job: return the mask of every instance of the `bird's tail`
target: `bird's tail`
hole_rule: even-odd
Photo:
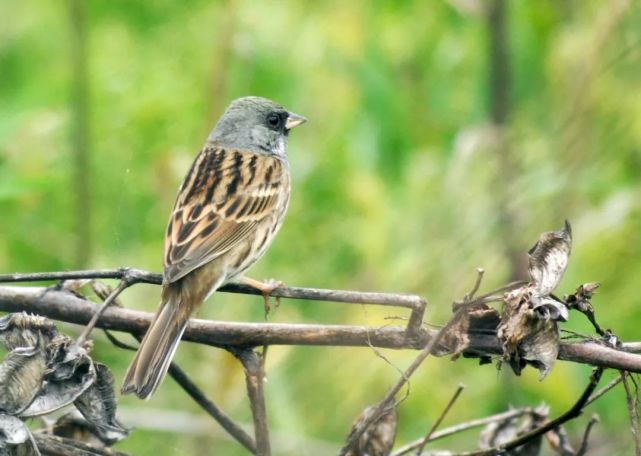
[[[185,295],[180,294],[180,289],[169,289],[164,290],[161,306],[142,341],[136,354],[127,371],[121,390],[123,394],[133,393],[142,399],[147,399],[153,394],[162,381],[168,370],[177,347],[184,332],[193,309],[190,304],[181,302]]]

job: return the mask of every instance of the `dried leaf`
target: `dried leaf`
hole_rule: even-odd
[[[357,442],[352,450],[346,454],[349,456],[388,456],[391,452],[395,441],[397,425],[397,411],[394,403],[390,407],[384,410],[383,414],[368,427]],[[370,406],[365,409],[353,425],[348,440],[358,425],[369,417],[374,411],[377,406]]]
[[[497,335],[503,343],[503,358],[508,361],[514,372],[519,375],[524,367],[528,364],[532,365],[539,370],[541,379],[549,373],[558,356],[559,344],[559,334],[556,321],[534,309],[530,301],[531,297],[531,288],[526,286],[507,294],[504,301],[501,323],[498,328]]]
[[[60,334],[47,346],[48,364],[48,373],[39,393],[28,408],[19,415],[23,417],[31,417],[45,415],[68,405],[74,401],[85,391],[89,388],[96,378],[96,373],[91,359],[84,348],[80,347],[71,339],[64,335]]]
[[[23,456],[40,456],[40,453],[27,426],[19,418],[4,414],[0,414],[0,455]]]
[[[116,418],[116,407],[117,407],[113,385],[114,381],[112,374],[105,365],[98,363],[94,363],[97,376],[93,384],[81,395],[73,402],[77,408],[87,420],[90,427],[93,427],[92,432],[98,436],[108,446],[127,437],[129,431],[120,424]]]
[[[17,415],[27,408],[34,400],[41,388],[47,371],[45,353],[41,343],[37,341],[35,347],[20,347],[12,350],[0,365],[0,410],[11,415]]]
[[[542,234],[537,242],[529,251],[529,271],[534,287],[536,297],[543,297],[549,295],[558,285],[567,267],[571,250],[572,240],[571,227],[568,221],[566,220],[564,229],[557,231],[546,232]]]
[[[38,337],[40,333],[45,345],[58,334],[55,324],[46,318],[35,315],[30,315],[25,312],[8,314],[0,319],[0,342],[9,350],[19,347],[32,347],[36,345]]]

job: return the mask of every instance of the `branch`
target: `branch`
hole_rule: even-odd
[[[599,420],[597,416],[593,415],[587,425],[585,429],[579,449],[576,454],[576,456],[583,456],[587,453],[588,447],[588,442],[591,431],[593,427]]]
[[[433,433],[428,442],[432,442],[438,439],[446,437],[477,427],[484,426],[491,423],[506,421],[532,412],[532,408],[525,407],[500,413],[483,418],[476,419],[448,427]],[[587,406],[594,402],[617,385],[622,382],[622,376],[617,376],[609,383],[591,395],[585,404]],[[391,456],[402,456],[418,448],[424,439],[420,438],[413,441],[399,448],[393,452]],[[587,445],[587,438],[592,427],[595,423],[594,417],[589,423],[584,434],[581,448]],[[583,450],[579,450],[577,456],[581,455]]]
[[[97,322],[104,312],[118,297],[123,291],[131,285],[129,281],[123,278],[115,289],[111,290],[108,296],[102,297],[103,303],[94,314],[92,318],[81,333],[76,342],[80,346],[82,346],[89,336],[94,328]]]
[[[168,373],[202,409],[217,421],[228,433],[253,454],[256,454],[256,445],[252,438],[223,411],[212,402],[205,395],[191,380],[188,376],[175,362],[171,362],[169,368]],[[110,302],[115,306],[122,307],[122,304],[115,294],[118,289],[114,290],[108,285],[103,282],[94,280],[92,283],[92,288],[95,294],[104,301],[101,309],[107,308],[106,304]],[[136,351],[137,347],[132,346],[121,341],[106,329],[104,332],[108,339],[117,347],[128,350]],[[91,321],[95,324],[99,311]],[[142,336],[135,336],[139,343],[142,339]],[[120,285],[127,282],[122,278]]]
[[[626,395],[626,399],[631,425],[631,429],[635,444],[635,456],[641,456],[641,430],[639,424],[639,418],[637,406],[638,399],[635,393],[633,393],[628,381],[630,374],[624,371],[623,370],[620,374]]]
[[[430,440],[432,436],[447,414],[462,392],[465,387],[464,385],[460,384],[452,397],[444,409],[435,422],[429,430],[418,447],[416,453],[419,456],[421,455],[425,446]],[[479,276],[479,279],[475,288],[476,291],[480,282],[480,278],[482,277],[482,272]],[[471,297],[476,292],[474,291],[469,296]]]
[[[242,427],[237,424],[222,410],[214,403],[206,397],[204,393],[195,385],[184,371],[174,362],[171,362],[168,373],[202,409],[212,417],[226,431],[253,454],[256,454],[256,446],[253,440]],[[137,348],[122,342],[110,333],[109,331],[105,330],[105,335],[115,346],[123,349],[135,351]]]
[[[426,305],[426,301],[417,295],[405,294],[383,293],[289,287],[277,287],[269,295],[276,298],[285,298],[307,300],[339,302],[353,304],[372,304],[376,305],[408,308],[412,310],[407,327],[408,337],[416,337],[421,327]],[[53,280],[101,279],[117,279],[127,282],[127,286],[142,283],[159,285],[163,283],[162,275],[132,268],[120,268],[118,269],[28,273],[0,274],[0,283],[35,282]],[[227,284],[218,289],[219,292],[237,293],[263,296],[263,291],[259,290],[247,285],[235,284]]]
[[[544,434],[549,431],[581,415],[600,379],[603,372],[603,368],[596,368],[591,375],[590,381],[583,393],[571,409],[560,416],[531,431],[516,438],[511,441],[496,447],[484,450],[468,453],[464,453],[465,456],[491,456],[512,450],[523,445],[529,441]]]
[[[56,456],[60,455],[71,456],[129,456],[128,454],[108,448],[100,448],[78,441],[51,435],[39,433],[34,433],[33,436],[39,450],[43,456]]]
[[[353,346],[404,349],[422,349],[438,333],[434,330],[420,329],[416,337],[410,337],[403,327],[387,327],[376,329],[361,326],[222,322],[192,319],[183,337],[184,340],[219,347],[251,347],[267,345]],[[68,291],[36,287],[0,287],[0,311],[15,312],[25,311],[41,315],[55,320],[84,325],[90,321],[96,310],[96,304]],[[580,343],[564,343],[560,344],[559,359],[574,362],[641,373],[641,355],[622,351],[593,342]],[[110,306],[95,324],[99,328],[116,330],[136,335],[144,335],[154,314]],[[470,344],[465,353],[476,355],[497,355],[502,353],[502,347],[495,335],[470,333]]]
[[[444,438],[473,428],[483,426],[495,422],[506,421],[512,418],[518,417],[532,412],[531,408],[527,407],[508,411],[458,424],[432,433],[428,441],[432,442],[438,439]],[[419,438],[399,448],[393,452],[391,456],[402,456],[418,448],[425,438]]]
[[[231,351],[242,364],[244,368],[246,377],[246,385],[254,423],[256,446],[256,455],[261,456],[270,456],[271,452],[268,427],[267,422],[267,416],[264,392],[264,371],[263,364],[258,354],[252,349],[232,349]]]
[[[619,384],[623,380],[623,376],[616,377],[606,385],[591,395],[586,404],[586,406],[592,403],[597,400],[606,393]]]
[[[347,441],[339,453],[339,456],[345,456],[348,452],[353,447],[364,432],[375,420],[379,419],[387,405],[393,401],[396,395],[407,382],[408,384],[409,379],[422,363],[432,352],[441,339],[445,334],[458,320],[465,310],[462,306],[439,331],[432,337],[412,363],[405,371],[397,383],[391,388],[383,399],[378,404],[369,417],[365,419],[354,428],[349,436]]]
[[[197,403],[211,416],[234,438],[253,454],[257,454],[256,444],[243,428],[238,425],[224,412],[205,396],[203,392],[197,387],[180,367],[172,362],[168,371],[170,375],[187,393]]]

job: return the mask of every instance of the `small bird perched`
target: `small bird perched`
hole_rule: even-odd
[[[271,286],[249,279],[243,279],[242,274],[263,255],[281,226],[289,203],[290,189],[289,165],[286,153],[289,130],[307,121],[304,117],[292,113],[270,100],[258,97],[245,97],[233,101],[215,126],[182,183],[166,230],[164,256],[164,275],[160,307],[145,336],[126,374],[122,389],[123,394],[134,393],[141,399],[148,398],[157,389],[165,375],[190,317],[207,297],[224,284],[239,280],[269,293]]]

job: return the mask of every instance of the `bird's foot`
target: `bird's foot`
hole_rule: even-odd
[[[264,301],[265,318],[267,318],[271,309],[270,300],[271,293],[276,289],[283,286],[284,282],[274,279],[267,279],[263,281],[260,281],[246,277],[243,277],[240,281],[240,283],[250,286],[260,291],[263,297]],[[280,307],[280,297],[276,296],[275,299],[275,308]]]

